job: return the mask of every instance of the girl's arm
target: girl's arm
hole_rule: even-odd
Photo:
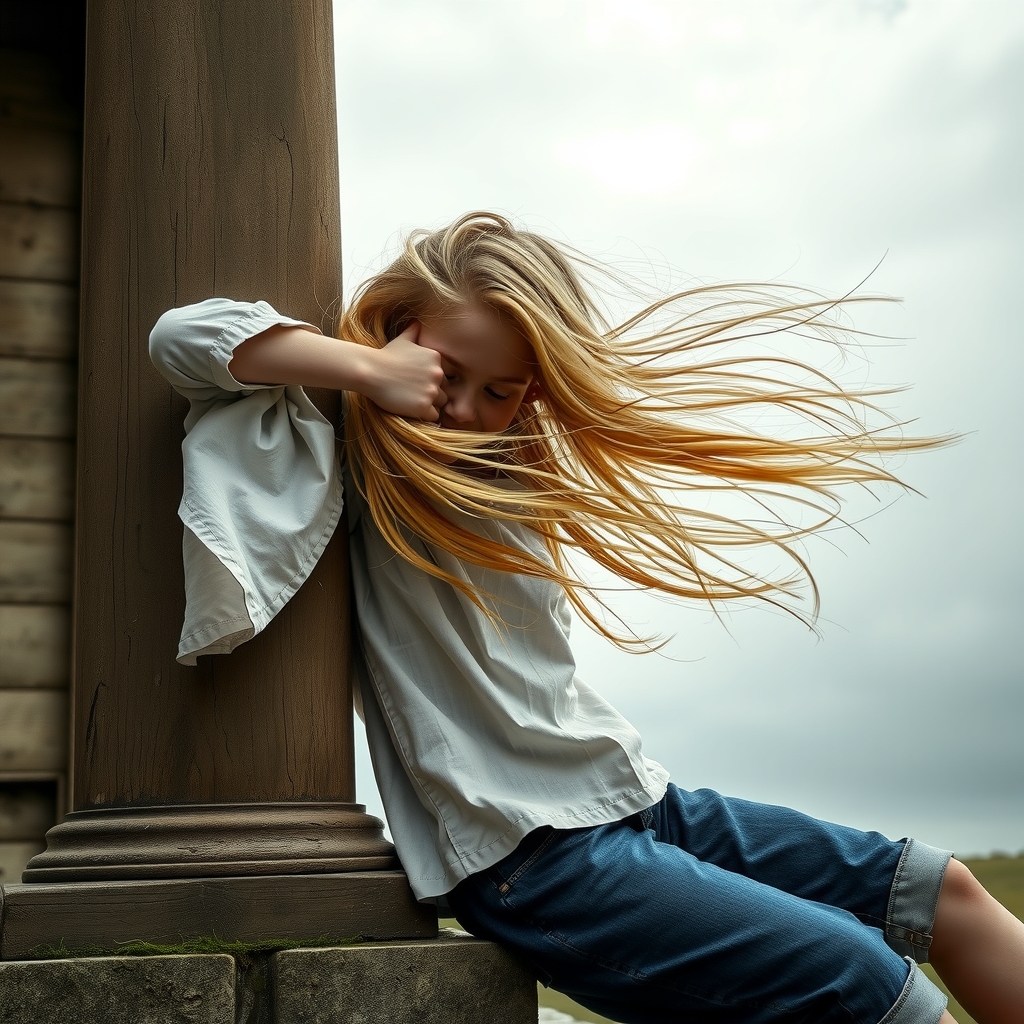
[[[445,399],[441,384],[444,377],[438,353],[417,344],[419,325],[415,322],[383,348],[377,349],[334,338],[326,337],[306,328],[280,325],[272,327],[244,341],[234,351],[228,369],[239,383],[254,384],[298,385],[356,392],[364,395],[386,411],[416,419],[436,421]]]

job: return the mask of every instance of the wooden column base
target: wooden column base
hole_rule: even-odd
[[[318,874],[354,871],[377,871],[399,868],[393,846],[383,838],[383,822],[366,813],[362,804],[309,802],[127,807],[74,811],[46,834],[47,849],[32,859],[22,877],[25,883],[162,879],[197,877]]]
[[[65,955],[115,952],[127,943],[142,942],[173,946],[198,938],[250,943],[292,939],[344,941],[359,937],[366,939],[429,938],[438,934],[435,908],[417,903],[401,870],[336,874],[169,879],[165,880],[6,885],[0,888],[0,960],[37,959],[63,951]]]

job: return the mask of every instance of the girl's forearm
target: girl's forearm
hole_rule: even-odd
[[[376,351],[350,342],[323,336],[306,328],[278,325],[246,340],[235,349],[228,368],[237,381],[250,384],[298,385],[366,393],[373,388],[376,378],[373,356]]]
[[[297,385],[355,392],[364,395],[385,410],[406,417],[436,422],[446,399],[442,386],[444,375],[437,352],[417,345],[418,324],[413,324],[383,348],[377,349],[321,335],[306,328],[278,325],[248,339],[234,350],[229,370],[238,382],[246,384]]]

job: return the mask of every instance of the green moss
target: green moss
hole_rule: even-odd
[[[113,946],[90,945],[69,947],[62,942],[55,946],[40,946],[31,951],[32,957],[38,959],[58,959],[82,957],[115,956],[158,956],[188,954],[226,954],[245,959],[253,954],[274,952],[293,948],[330,947],[356,944],[361,940],[357,937],[338,937],[322,936],[312,939],[268,939],[250,942],[224,940],[217,937],[199,936],[171,944],[159,944],[140,941],[134,941]]]

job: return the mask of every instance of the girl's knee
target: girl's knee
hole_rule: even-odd
[[[988,893],[966,865],[952,858],[948,863],[939,894],[936,910],[936,924],[938,924],[940,914],[954,908],[964,908],[974,904],[986,902],[990,898]]]
[[[987,905],[993,902],[992,898],[966,865],[956,860],[950,860],[944,876],[936,907],[933,929],[933,939],[928,959],[940,969],[947,955],[956,955],[962,938],[969,936],[972,923],[982,915]]]

